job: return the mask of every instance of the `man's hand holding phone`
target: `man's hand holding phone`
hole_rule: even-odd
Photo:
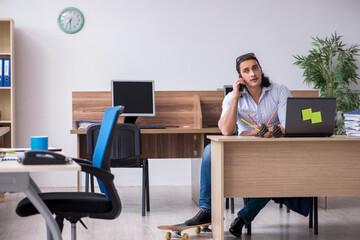
[[[239,77],[233,85],[233,91],[234,97],[238,97],[237,98],[241,97],[241,93],[243,90],[245,86],[245,82],[243,78],[241,77]]]

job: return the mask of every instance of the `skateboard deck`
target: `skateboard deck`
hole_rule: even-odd
[[[210,223],[197,225],[189,226],[184,223],[180,224],[172,225],[160,225],[159,224],[158,229],[165,230],[173,231],[174,232],[174,236],[172,236],[171,232],[167,232],[165,236],[166,239],[169,240],[173,237],[176,238],[180,238],[184,240],[188,240],[189,239],[189,235],[186,233],[185,232],[182,236],[181,232],[188,229],[195,228],[195,232],[196,234],[200,234],[202,232],[211,232],[211,229],[209,229]]]

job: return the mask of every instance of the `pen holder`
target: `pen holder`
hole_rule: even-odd
[[[283,134],[280,127],[278,126],[280,125],[275,125],[273,128],[272,135],[276,138],[282,137]]]
[[[31,150],[48,150],[48,137],[46,136],[32,136],[30,139]]]
[[[264,136],[269,130],[265,123],[262,123],[261,126],[260,131],[258,131],[256,135],[260,137],[264,137]]]

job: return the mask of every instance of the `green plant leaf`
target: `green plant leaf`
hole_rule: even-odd
[[[360,92],[357,90],[350,90],[350,84],[357,85],[360,78],[357,72],[358,68],[356,58],[359,54],[360,49],[358,44],[351,45],[348,49],[341,39],[343,37],[335,32],[330,36],[323,39],[316,36],[312,38],[312,44],[314,48],[309,51],[308,55],[296,55],[293,57],[297,60],[293,63],[303,69],[303,82],[308,86],[320,90],[320,96],[325,97],[336,97],[337,99],[335,129],[336,134],[345,134],[344,121],[343,113],[359,109],[360,105]]]

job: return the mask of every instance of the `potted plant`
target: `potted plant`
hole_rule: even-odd
[[[298,55],[294,56],[297,61],[293,64],[300,66],[304,71],[303,75],[304,81],[307,85],[319,90],[322,97],[337,97],[336,106],[335,130],[335,134],[345,134],[344,121],[343,113],[351,111],[358,110],[360,105],[360,92],[354,89],[350,89],[350,84],[358,85],[359,76],[356,72],[357,68],[355,56],[359,56],[359,44],[351,45],[348,49],[346,46],[341,40],[342,36],[338,36],[336,32],[330,36],[323,39],[316,37],[312,37],[314,49],[310,50],[307,56]]]

